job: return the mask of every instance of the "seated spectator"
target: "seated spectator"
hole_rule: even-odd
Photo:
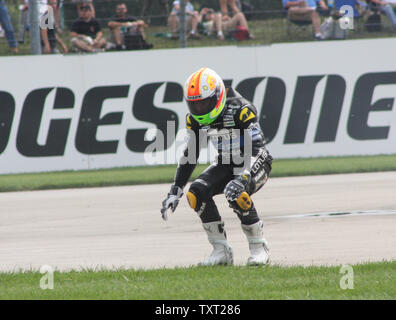
[[[371,10],[378,10],[384,14],[385,14],[392,24],[393,28],[396,29],[396,15],[393,9],[393,7],[391,3],[387,1],[377,0],[366,0]]]
[[[103,49],[106,45],[106,41],[103,37],[103,33],[99,23],[94,17],[90,6],[84,6],[81,8],[82,16],[75,21],[72,25],[70,34],[71,38],[72,49],[78,52],[91,52],[104,51]]]
[[[4,0],[0,0],[0,24],[4,30],[4,32],[8,42],[10,48],[13,53],[18,53],[17,41],[16,40],[13,27],[11,23],[11,19],[8,10],[8,8]]]
[[[198,19],[199,15],[197,11],[194,11],[193,5],[190,0],[186,0],[186,31],[189,32],[189,39],[200,39],[200,37],[197,33]],[[170,25],[172,35],[172,39],[177,39],[179,34],[179,26],[180,6],[180,2],[177,0],[173,2],[173,7],[170,15],[168,21],[169,27]]]
[[[56,19],[55,19],[53,28],[40,28],[42,51],[42,52],[46,54],[53,53],[59,53],[59,50],[57,48],[57,44],[61,45],[62,50],[64,53],[68,53],[68,51],[67,47],[58,35],[57,30]],[[57,0],[48,0],[48,5],[52,7],[54,14],[57,10],[57,4],[58,6]],[[43,14],[45,15],[48,14],[48,11]],[[48,24],[48,20],[46,23]]]
[[[292,21],[311,21],[314,29],[315,35],[315,39],[319,40],[323,39],[320,29],[321,22],[320,17],[317,11],[317,3],[323,10],[327,11],[328,9],[327,5],[325,4],[323,0],[283,0],[283,6],[288,12],[288,18]]]
[[[249,30],[247,21],[243,13],[239,12],[232,17],[224,16],[220,13],[215,13],[213,9],[203,8],[200,13],[199,18],[199,22],[201,22],[203,26],[204,32],[208,35],[217,35],[218,40],[224,40],[226,36],[230,37],[239,28],[246,30],[247,34],[247,38],[253,39],[254,37]]]
[[[92,16],[95,18],[96,15],[95,10],[93,4],[93,0],[72,0],[72,2],[77,4],[77,11],[78,17],[81,17],[82,15],[83,7],[89,6],[92,12]]]
[[[116,6],[116,15],[110,19],[108,26],[111,31],[111,36],[110,43],[109,47],[115,48],[116,50],[120,50],[127,49],[125,42],[125,38],[133,36],[139,37],[145,42],[146,38],[144,29],[147,25],[145,24],[143,20],[137,20],[135,17],[127,15],[127,8],[125,4],[121,3]],[[145,48],[150,48],[153,46],[146,43]]]

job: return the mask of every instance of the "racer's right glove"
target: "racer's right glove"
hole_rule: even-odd
[[[246,187],[250,180],[250,175],[249,175],[245,173],[237,177],[233,180],[232,180],[228,183],[223,191],[225,195],[227,200],[230,202],[237,200],[246,189]]]
[[[179,202],[179,200],[182,196],[183,195],[183,191],[180,187],[173,185],[172,184],[170,192],[168,194],[166,199],[162,202],[162,206],[161,211],[162,219],[166,221],[168,218],[167,210],[170,208],[172,212],[174,212]]]

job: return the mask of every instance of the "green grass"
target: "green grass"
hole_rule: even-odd
[[[198,47],[228,45],[266,45],[274,43],[305,41],[313,41],[313,33],[311,27],[304,29],[291,25],[290,32],[288,31],[286,18],[279,18],[279,13],[265,13],[266,20],[253,20],[249,21],[249,26],[252,32],[255,36],[255,40],[240,42],[228,40],[222,42],[212,37],[204,37],[200,40],[187,40],[187,47]],[[355,21],[355,30],[351,30],[348,39],[365,39],[374,38],[395,37],[396,35],[389,22],[388,19],[381,19],[385,29],[381,32],[369,33],[364,30],[363,21]],[[168,33],[170,28],[163,26],[150,26],[147,30],[147,41],[154,44],[154,49],[179,48],[180,46],[179,41],[155,36],[157,33]],[[0,56],[8,55],[12,54],[5,39],[0,39]],[[19,55],[25,55],[30,54],[30,45],[29,38],[27,35],[26,43],[19,45]],[[65,30],[60,36],[65,43],[69,46],[69,31]],[[103,28],[104,36],[109,40],[109,29]],[[14,25],[16,26],[17,20],[16,15],[14,18]]]
[[[20,174],[0,175],[0,192],[11,191],[34,190],[68,188],[94,187],[124,185],[146,184],[159,183],[172,183],[176,169],[176,165],[164,165],[166,166],[140,167],[132,167],[97,170],[83,171],[71,171],[40,173],[30,173]],[[290,159],[274,160],[273,165],[272,177],[278,177],[311,175],[364,172],[389,171],[396,170],[396,155],[381,155],[379,156],[311,158],[305,159]],[[194,179],[208,166],[206,165],[198,165],[191,178]]]
[[[146,270],[88,271],[76,272],[54,273],[54,289],[42,290],[39,285],[40,279],[43,275],[38,272],[10,273],[0,273],[0,299],[148,299],[152,300],[161,299],[396,299],[396,262],[380,262],[357,265],[353,266],[353,289],[340,289],[340,281],[344,274],[340,274],[340,266],[330,267],[285,267],[277,266],[255,267],[236,266],[220,267],[195,267],[168,269]]]

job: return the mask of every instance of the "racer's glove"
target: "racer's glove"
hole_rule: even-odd
[[[229,182],[226,186],[224,190],[224,193],[226,198],[229,202],[236,201],[246,189],[247,184],[250,180],[250,176],[246,174],[242,174]]]
[[[167,196],[167,197],[162,203],[161,213],[162,217],[163,220],[167,220],[168,216],[167,212],[169,208],[170,208],[172,212],[174,212],[179,202],[179,200],[182,196],[183,195],[183,191],[180,187],[173,185],[172,185],[171,189]]]

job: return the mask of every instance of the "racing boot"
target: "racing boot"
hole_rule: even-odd
[[[220,221],[215,222],[203,223],[203,227],[207,234],[209,242],[213,245],[213,250],[209,257],[199,264],[202,266],[221,265],[233,264],[233,252],[231,247],[228,243],[226,237],[226,233],[224,229],[224,222]]]
[[[261,220],[253,224],[247,225],[241,224],[242,229],[246,236],[249,244],[250,256],[247,262],[248,265],[264,265],[269,263],[269,248],[267,242],[263,236],[263,223]]]

